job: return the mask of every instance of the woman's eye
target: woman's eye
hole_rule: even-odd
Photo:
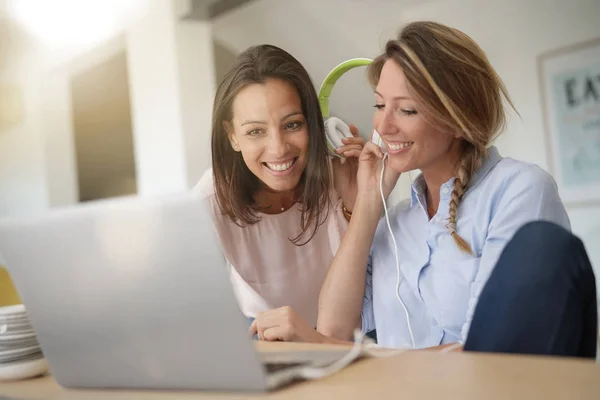
[[[302,122],[298,121],[293,121],[295,122],[291,122],[287,124],[286,125],[286,129],[291,130],[295,130],[301,127],[302,126]]]
[[[375,104],[374,107],[375,108],[379,110],[381,110],[385,107],[384,106],[383,104]]]
[[[252,130],[248,132],[247,131],[247,135],[252,136],[256,136],[260,134],[261,132],[261,130],[259,129],[254,129]]]
[[[417,114],[417,112],[416,110],[408,109],[402,109],[400,110],[402,114],[409,116]]]

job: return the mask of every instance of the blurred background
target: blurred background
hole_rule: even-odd
[[[530,161],[554,174],[541,86],[540,67],[541,55],[600,38],[600,0],[147,0],[0,0],[0,217],[30,215],[84,201],[131,195],[149,196],[190,190],[210,164],[210,123],[212,102],[216,87],[238,53],[249,46],[262,43],[276,44],[293,54],[309,71],[317,88],[334,65],[353,57],[376,57],[388,38],[393,38],[405,22],[424,19],[438,21],[463,30],[481,45],[507,86],[521,117],[512,112],[507,129],[496,143],[502,155]],[[371,133],[373,96],[362,67],[343,75],[331,96],[331,113],[357,125],[366,138]],[[567,204],[574,232],[583,239],[600,277],[600,200]],[[403,176],[392,201],[409,196],[409,176]],[[600,74],[596,92],[600,100]],[[600,129],[597,143],[600,156]]]

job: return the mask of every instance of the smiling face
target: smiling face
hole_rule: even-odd
[[[442,169],[451,171],[452,164],[458,157],[458,137],[435,128],[426,120],[420,111],[422,107],[411,96],[408,83],[401,67],[393,59],[388,59],[383,66],[375,91],[376,102],[373,123],[375,128],[382,138],[387,148],[389,167],[398,172],[406,172],[420,168],[426,176],[429,171]]]
[[[278,79],[267,79],[264,84],[251,84],[242,89],[236,96],[232,106],[233,117],[231,123],[224,122],[231,145],[235,151],[241,152],[244,162],[250,171],[266,186],[274,191],[281,192],[295,189],[300,181],[303,172],[307,164],[309,137],[306,120],[302,112],[301,100],[295,87],[289,83]]]

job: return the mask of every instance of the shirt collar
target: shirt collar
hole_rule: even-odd
[[[411,186],[411,207],[418,203],[421,196],[422,196],[425,191],[425,181],[423,176],[421,172],[414,181]]]
[[[502,158],[495,146],[490,146],[487,151],[487,155],[483,160],[482,164],[472,177],[470,183],[468,191],[480,183]],[[418,200],[424,201],[426,184],[423,176],[421,172],[417,177],[411,186],[411,207],[420,201]],[[452,189],[455,177],[454,177],[442,185],[440,189],[440,198],[445,199],[451,196]]]

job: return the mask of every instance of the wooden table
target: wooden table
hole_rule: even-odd
[[[441,353],[429,351],[411,351],[393,357],[360,360],[342,371],[322,380],[299,383],[264,395],[239,394],[230,393],[78,390],[61,388],[51,376],[15,382],[0,383],[0,399],[4,396],[20,399],[79,400],[123,399],[127,400],[240,399],[256,398],[291,399],[431,399],[441,400],[458,399],[497,400],[535,399],[600,400],[600,365],[590,361],[583,361],[575,359],[465,353]],[[306,349],[326,349],[326,346],[299,344],[258,342],[257,346],[263,351]]]

